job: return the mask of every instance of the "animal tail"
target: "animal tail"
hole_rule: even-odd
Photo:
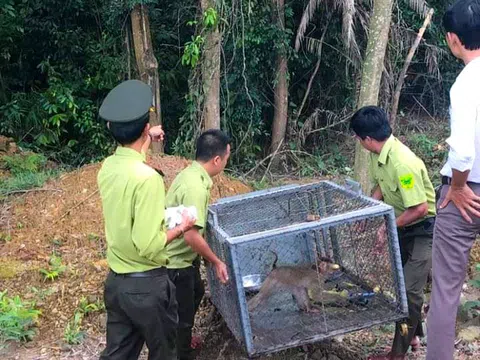
[[[277,253],[272,250],[269,251],[274,255],[275,258],[273,263],[272,264],[272,270],[276,268],[277,267],[278,257]]]
[[[251,312],[255,310],[258,306],[260,304],[261,300],[262,297],[260,293],[256,295],[248,301],[248,308],[249,312]]]

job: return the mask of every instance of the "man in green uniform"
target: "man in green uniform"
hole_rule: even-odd
[[[192,227],[195,221],[184,214],[182,223],[174,229],[166,231],[164,216],[165,206],[165,193],[163,179],[156,171],[144,163],[145,155],[141,153],[142,146],[149,136],[158,135],[156,140],[163,137],[163,131],[158,127],[150,128],[148,121],[153,91],[145,84],[136,80],[129,80],[115,87],[106,97],[100,109],[100,117],[107,121],[107,125],[118,144],[116,152],[105,160],[98,175],[98,182],[102,203],[107,245],[107,259],[110,269],[104,288],[104,298],[107,311],[107,345],[100,358],[104,360],[121,359],[137,359],[145,342],[149,350],[149,360],[176,360],[176,328],[178,319],[175,287],[169,279],[166,267],[168,260],[166,245]]]
[[[357,111],[351,119],[351,128],[363,147],[371,152],[370,173],[375,185],[373,197],[378,200],[382,200],[393,207],[395,211],[408,302],[409,316],[407,321],[408,333],[402,335],[401,323],[397,323],[392,349],[388,354],[370,358],[378,360],[404,360],[410,345],[414,351],[420,346],[418,337],[423,335],[422,318],[423,292],[431,266],[431,253],[435,213],[435,192],[424,164],[412,151],[393,136],[386,112],[376,106],[367,106]],[[382,228],[379,234],[379,241],[386,238],[386,229]]]
[[[196,160],[178,175],[170,187],[166,197],[167,207],[186,206],[194,206],[197,211],[197,220],[194,227],[185,233],[184,237],[174,241],[167,246],[170,262],[167,266],[170,278],[176,286],[179,318],[177,347],[179,360],[189,360],[195,358],[195,351],[192,347],[192,328],[194,324],[194,318],[204,294],[204,288],[200,274],[200,256],[209,262],[215,268],[217,276],[222,283],[226,283],[228,279],[226,266],[212,251],[203,237],[207,219],[207,213],[212,183],[212,178],[223,171],[230,155],[230,138],[220,130],[208,130],[198,138],[196,152]]]

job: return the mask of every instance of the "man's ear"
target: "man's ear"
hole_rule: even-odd
[[[448,44],[451,46],[456,46],[461,44],[460,40],[456,34],[454,33],[448,32],[446,35],[446,39]]]
[[[110,130],[110,123],[108,120],[106,123],[107,128]]]
[[[221,157],[217,155],[217,156],[214,157],[213,160],[214,165],[219,165],[222,161]]]

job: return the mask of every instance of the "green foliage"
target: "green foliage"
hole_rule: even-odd
[[[4,57],[10,60],[2,68],[0,79],[0,133],[20,139],[37,152],[43,152],[55,160],[72,164],[79,164],[102,158],[112,150],[113,142],[103,124],[97,120],[99,100],[122,79],[125,68],[121,33],[105,28],[100,21],[103,8],[109,5],[97,0],[75,0],[68,2],[68,6],[61,0],[42,2],[27,0],[9,0],[8,4],[14,7],[14,14],[0,6],[0,17],[8,20],[0,26],[0,36]]]
[[[475,300],[477,301],[467,301],[464,306],[466,310],[471,312],[475,312],[475,315],[480,315],[480,300]],[[480,290],[480,264],[476,264],[476,271],[473,278],[469,283],[469,284],[475,288],[475,289]]]
[[[46,169],[47,160],[44,155],[32,153],[23,153],[21,154],[5,155],[0,158],[0,167],[4,168],[10,172],[11,176],[0,178],[0,197],[16,191],[22,191],[38,187],[42,187],[48,179],[57,175],[58,171],[50,169]]]
[[[67,325],[64,332],[64,341],[68,344],[73,345],[77,345],[81,344],[85,337],[84,331],[82,331],[81,327],[83,319],[83,313],[76,311],[72,319]]]
[[[64,340],[67,344],[74,345],[78,345],[83,341],[85,337],[85,333],[82,329],[82,325],[84,317],[91,313],[97,312],[104,311],[105,307],[104,303],[102,301],[98,300],[92,303],[91,303],[84,297],[82,297],[72,319],[67,325],[64,332]]]
[[[204,30],[210,30],[216,27],[218,22],[218,14],[216,10],[212,8],[208,8],[203,15],[203,25],[204,27],[199,35],[193,36],[191,37],[191,41],[186,42],[184,47],[184,51],[182,57],[182,65],[189,66],[194,69],[200,58],[202,47],[205,41],[204,34]],[[198,22],[194,20],[186,22],[188,26],[196,25]]]
[[[199,35],[193,37],[192,35],[192,40],[186,43],[185,44],[184,52],[182,58],[182,65],[187,66],[195,67],[200,58],[201,48],[204,42],[204,38]]]
[[[217,25],[218,21],[218,15],[217,11],[213,8],[209,8],[204,12],[203,17],[203,23],[206,28],[213,28]]]
[[[7,296],[7,291],[0,291],[0,345],[8,341],[27,341],[32,339],[36,333],[34,327],[41,312],[35,309],[35,305],[36,304],[24,301],[18,296],[12,298]]]
[[[354,67],[342,43],[342,19],[339,13],[327,7],[314,15],[307,29],[307,38],[320,39],[326,23],[330,24],[324,40],[321,65],[310,90],[310,94],[296,123],[297,114],[318,56],[306,50],[306,41],[298,53],[293,49],[294,40],[305,6],[305,1],[290,1],[285,8],[285,31],[279,27],[272,1],[246,0],[224,2],[201,13],[198,0],[78,0],[66,1],[2,0],[0,7],[0,133],[15,138],[20,144],[58,162],[75,166],[102,159],[111,152],[115,145],[104,124],[98,120],[98,107],[108,91],[129,75],[138,79],[133,54],[126,54],[125,35],[129,30],[129,12],[138,4],[148,5],[153,45],[158,62],[161,88],[162,118],[167,135],[166,152],[192,156],[196,139],[201,130],[203,91],[199,65],[207,33],[217,28],[222,35],[221,69],[221,126],[233,137],[231,166],[241,171],[250,169],[268,153],[276,81],[277,54],[281,53],[288,58],[289,100],[289,122],[287,142],[297,143],[295,136],[306,125],[315,130],[330,124],[329,116],[320,115],[312,122],[310,118],[318,109],[343,116],[355,108],[358,75],[361,67]],[[411,65],[400,104],[402,108],[418,107],[417,101],[435,116],[444,112],[448,97],[448,89],[461,66],[448,54],[440,16],[435,16]],[[297,166],[305,174],[350,173],[351,159],[331,158],[327,144],[344,140],[339,135],[346,128],[333,125],[329,130],[308,134],[300,150],[313,155],[300,159],[306,166]],[[395,9],[396,35],[389,47],[388,63],[389,79],[402,67],[408,43],[399,44],[397,40],[405,38],[419,28],[423,20],[402,1]],[[45,176],[22,172],[21,177],[0,181],[0,193],[43,184]],[[431,174],[436,174],[443,155],[429,147],[428,139],[415,139]],[[355,18],[358,45],[364,52],[366,41],[363,19]],[[357,14],[364,14],[371,10],[369,4],[356,1]],[[437,14],[442,14],[447,4],[438,0],[428,3],[434,6]],[[382,104],[388,104],[388,96],[382,96]],[[430,140],[438,144],[440,140],[430,136]]]
[[[84,315],[89,315],[87,314],[97,312],[104,311],[105,309],[105,304],[100,300],[94,301],[96,302],[91,303],[84,297],[82,297],[79,304],[78,309],[79,312]]]
[[[448,153],[446,146],[439,146],[439,143],[442,142],[442,138],[445,139],[446,134],[434,134],[433,131],[431,136],[424,133],[414,134],[407,139],[407,144],[416,155],[423,160],[429,172],[432,181],[437,185],[440,181],[440,170],[446,160]]]
[[[63,274],[66,270],[66,266],[62,264],[62,260],[61,257],[57,256],[54,254],[50,257],[49,264],[49,265],[47,269],[40,269],[39,272],[44,275],[44,281],[48,280],[53,281]]]
[[[34,173],[39,171],[45,166],[47,159],[42,154],[15,154],[10,156],[4,155],[1,159],[4,163],[7,170],[9,170],[11,174],[16,175],[20,175],[26,173]]]
[[[16,191],[23,191],[34,188],[39,188],[43,186],[46,182],[48,180],[57,175],[57,172],[51,171],[42,171],[37,173],[21,173],[15,176],[2,179],[0,179],[0,197],[4,196]]]

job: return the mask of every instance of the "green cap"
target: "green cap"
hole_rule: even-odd
[[[153,95],[150,86],[138,80],[128,80],[118,85],[108,93],[101,106],[99,112],[99,116],[107,122],[126,123],[140,119],[146,116],[151,108]]]

